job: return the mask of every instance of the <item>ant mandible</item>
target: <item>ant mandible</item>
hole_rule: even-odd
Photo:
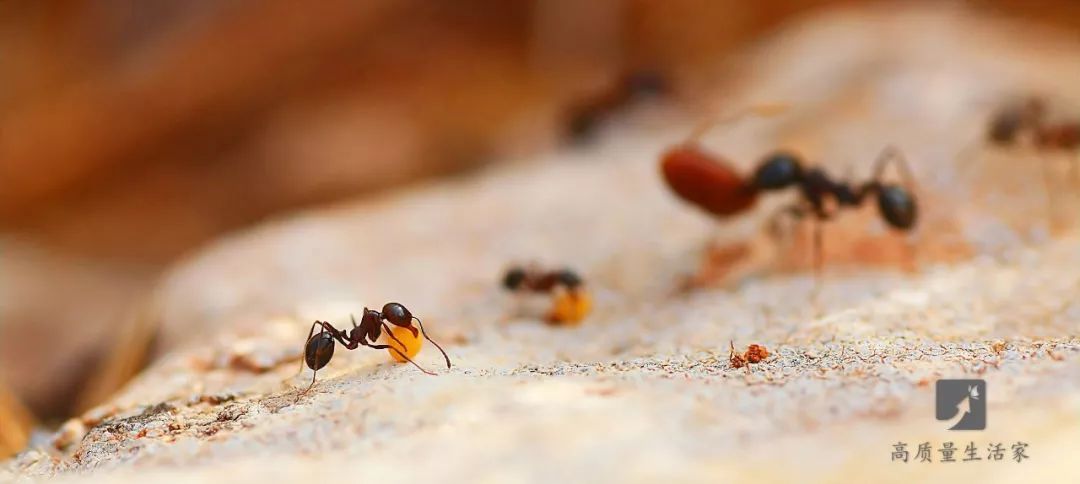
[[[444,357],[447,367],[451,368],[451,362],[443,349],[427,335],[420,319],[413,316],[409,310],[399,303],[391,302],[384,305],[381,312],[365,307],[359,325],[351,314],[353,327],[351,331],[339,330],[327,322],[315,321],[310,330],[304,349],[304,364],[313,371],[312,381],[305,393],[314,385],[317,371],[328,364],[334,353],[335,341],[343,345],[346,349],[351,350],[364,346],[375,349],[390,349],[428,375],[435,374],[420,366],[395,346],[375,344],[383,331],[403,349],[407,347],[393,333],[387,323],[410,330],[416,338],[421,332],[426,339],[437,347]],[[419,330],[411,324],[414,320],[419,324]],[[314,333],[315,327],[321,327],[319,333]]]
[[[877,158],[871,180],[858,184],[836,180],[820,167],[808,167],[800,157],[789,152],[779,151],[765,157],[750,178],[743,177],[725,160],[707,152],[698,141],[707,130],[719,124],[735,121],[749,114],[770,116],[787,109],[780,105],[762,105],[749,108],[728,118],[721,118],[702,125],[683,143],[667,151],[661,158],[660,167],[665,181],[677,196],[716,216],[727,217],[752,209],[760,193],[798,187],[801,199],[780,211],[799,219],[808,215],[814,217],[814,272],[820,274],[822,245],[821,222],[831,220],[839,209],[859,207],[871,196],[875,197],[881,215],[889,226],[906,232],[914,227],[918,213],[916,199],[910,187],[914,186],[912,174],[900,151],[893,147],[886,147]],[[897,163],[905,183],[901,185],[881,181],[889,162]]]
[[[553,307],[548,316],[549,323],[576,323],[583,319],[591,309],[591,298],[585,289],[582,278],[570,269],[563,269],[547,271],[532,267],[524,267],[517,266],[509,268],[503,278],[502,285],[508,290],[516,292],[526,291],[536,293],[555,293],[555,299]]]

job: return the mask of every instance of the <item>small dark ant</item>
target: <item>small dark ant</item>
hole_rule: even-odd
[[[988,131],[988,141],[1001,146],[1010,146],[1015,144],[1022,135],[1029,134],[1035,146],[1041,149],[1075,150],[1080,147],[1080,120],[1051,122],[1047,120],[1047,108],[1046,101],[1038,97],[1030,97],[1023,102],[1002,108],[992,117]]]
[[[671,92],[671,86],[667,78],[661,72],[643,69],[630,71],[624,74],[607,90],[596,96],[579,101],[568,108],[566,116],[566,134],[573,143],[584,143],[592,140],[598,130],[606,121],[632,105],[667,95]]]
[[[314,371],[311,383],[304,393],[314,385],[317,371],[328,364],[334,353],[335,340],[349,350],[364,346],[375,349],[390,349],[425,373],[431,375],[435,374],[423,368],[394,346],[375,344],[383,331],[403,348],[407,347],[392,332],[387,323],[410,330],[416,338],[420,333],[440,351],[444,357],[448,369],[451,367],[451,362],[444,350],[426,334],[420,319],[413,316],[409,310],[399,303],[391,302],[384,305],[381,312],[364,308],[359,326],[354,317],[350,315],[353,326],[351,331],[339,330],[327,322],[315,321],[310,330],[304,349],[304,364]],[[411,324],[414,320],[419,324],[419,330]],[[315,327],[321,327],[319,334],[314,333]]]
[[[705,151],[697,140],[709,128],[721,122],[729,122],[748,114],[771,115],[782,107],[768,105],[753,108],[724,120],[703,125],[684,143],[671,149],[662,156],[660,166],[665,181],[678,196],[714,215],[722,217],[732,216],[749,210],[762,192],[777,191],[795,187],[799,188],[800,200],[778,212],[799,219],[809,215],[817,222],[829,221],[839,209],[860,207],[870,196],[875,197],[881,215],[888,225],[898,230],[907,231],[914,227],[918,212],[915,196],[908,187],[914,186],[913,177],[901,152],[893,147],[886,147],[875,161],[873,175],[869,181],[857,184],[836,180],[820,167],[810,167],[797,155],[782,151],[766,156],[749,179],[740,175],[724,160]],[[904,185],[882,182],[882,176],[890,161],[897,164],[905,181]],[[816,273],[820,273],[822,244],[820,223],[814,223],[814,265]]]
[[[523,267],[518,266],[509,268],[502,280],[503,287],[514,292],[552,293],[556,295],[554,305],[548,316],[549,321],[554,323],[577,322],[584,318],[591,308],[591,296],[584,290],[582,278],[570,269],[564,269],[549,271],[542,270],[535,267]]]
[[[1047,103],[1043,98],[1033,96],[1020,103],[1004,107],[994,114],[990,121],[987,133],[987,140],[993,144],[1004,147],[1016,145],[1023,136],[1029,138],[1034,147],[1041,151],[1071,151],[1075,154],[1080,147],[1080,120],[1058,121],[1047,120]],[[1072,172],[1074,179],[1078,177],[1078,161],[1075,157],[1072,164]]]
[[[552,271],[545,271],[532,267],[528,268],[517,266],[509,269],[504,276],[503,281],[504,288],[513,291],[525,290],[530,292],[547,293],[560,286],[570,290],[575,290],[582,285],[582,280],[576,273],[569,269],[564,269]]]

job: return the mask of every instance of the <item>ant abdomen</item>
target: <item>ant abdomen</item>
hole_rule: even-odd
[[[877,196],[880,213],[889,225],[897,229],[906,230],[914,226],[917,219],[917,205],[915,199],[907,189],[899,185],[885,184],[879,190]]]
[[[682,145],[674,148],[663,155],[661,162],[662,175],[670,188],[681,198],[715,215],[728,216],[742,212],[754,205],[757,198],[757,190],[745,183],[742,177],[728,164],[692,145]]]
[[[325,366],[331,359],[334,353],[335,347],[335,342],[332,335],[328,332],[321,331],[309,340],[305,348],[305,362],[308,368],[314,370],[318,370]]]

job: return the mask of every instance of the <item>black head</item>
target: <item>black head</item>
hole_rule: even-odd
[[[305,348],[305,362],[308,368],[314,370],[318,370],[325,366],[331,359],[334,353],[335,343],[333,336],[329,332],[321,331],[309,339]]]
[[[509,290],[515,290],[521,287],[526,278],[526,272],[523,268],[517,267],[513,267],[507,271],[507,272],[504,276],[502,283],[504,287]]]
[[[766,157],[755,171],[751,184],[755,187],[762,190],[773,190],[782,189],[796,184],[802,177],[803,173],[801,160],[796,155],[785,152],[776,152]]]
[[[1022,126],[1022,116],[1017,111],[1003,111],[996,116],[992,121],[989,129],[988,136],[991,141],[998,144],[1005,145],[1011,144],[1015,141]]]
[[[877,192],[879,210],[888,224],[897,229],[907,230],[913,227],[917,219],[917,205],[914,196],[902,186],[896,185],[883,185]]]
[[[557,273],[556,277],[560,284],[564,286],[568,289],[577,289],[582,283],[582,279],[574,272],[568,269],[563,269]]]
[[[395,302],[391,302],[384,305],[382,309],[382,317],[388,322],[394,325],[402,327],[410,327],[412,324],[413,317],[410,311],[401,304]]]

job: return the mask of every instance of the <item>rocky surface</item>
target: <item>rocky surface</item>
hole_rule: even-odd
[[[1065,104],[1080,95],[1080,46],[1047,33],[951,13],[914,11],[829,15],[794,27],[753,52],[740,82],[724,85],[716,109],[781,98],[794,104],[790,113],[773,120],[748,122],[707,137],[706,143],[746,171],[765,152],[780,146],[799,150],[833,170],[865,176],[874,157],[888,143],[902,148],[917,174],[923,219],[916,234],[902,238],[885,230],[872,207],[840,217],[825,232],[827,268],[819,290],[808,267],[805,236],[778,250],[758,229],[782,195],[741,219],[719,223],[673,199],[657,177],[656,155],[689,133],[691,123],[652,112],[615,127],[595,146],[510,165],[474,177],[436,183],[360,205],[343,205],[289,217],[219,242],[181,265],[162,283],[157,299],[167,353],[117,396],[6,465],[8,476],[46,477],[83,482],[162,481],[375,479],[492,482],[615,479],[622,481],[725,479],[853,481],[944,478],[1077,480],[1076,416],[1080,414],[1080,236],[1070,222],[1079,211],[1064,159],[982,148],[978,137],[994,101],[1031,90],[1050,93]],[[340,349],[309,393],[310,370],[298,372],[301,345],[314,318],[347,326],[348,314],[393,300],[407,304],[456,363],[449,371],[428,347],[417,360],[440,374],[429,377],[379,351]],[[579,328],[549,328],[524,304],[498,290],[499,274],[509,263],[535,261],[578,268],[597,297],[594,312]],[[990,424],[983,432],[949,432],[933,418],[934,380],[957,377],[985,378]],[[1026,442],[1030,460],[942,463],[937,448],[948,440],[958,445]],[[747,254],[712,287],[679,290],[708,245],[745,248]],[[934,464],[889,462],[896,442],[934,443]],[[766,361],[735,369],[728,360],[731,341],[741,349],[754,342],[771,350]],[[1048,207],[1041,169],[1049,170],[1054,204]]]

